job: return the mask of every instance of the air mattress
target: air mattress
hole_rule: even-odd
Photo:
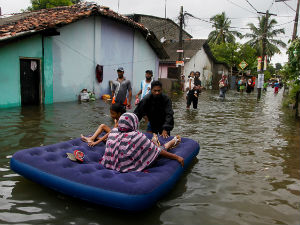
[[[197,155],[200,149],[199,144],[191,139],[183,138],[179,146],[170,151],[183,157],[185,165],[183,169],[177,161],[159,157],[153,165],[142,172],[134,172],[122,173],[104,168],[98,161],[104,153],[105,147],[104,142],[94,147],[90,147],[79,138],[51,145],[21,150],[15,153],[11,159],[10,165],[12,170],[30,180],[67,195],[98,204],[124,210],[135,211],[145,210],[153,205],[174,186],[175,182],[179,179],[185,169]],[[76,150],[82,151],[85,155],[83,162],[74,162],[67,158],[67,153],[72,153]],[[172,138],[165,139],[159,138],[160,142],[164,143]],[[149,134],[146,135],[150,138]]]

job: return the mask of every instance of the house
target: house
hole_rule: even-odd
[[[218,81],[220,80],[222,73],[228,74],[228,66],[225,64],[217,61],[212,54],[206,39],[192,39],[192,36],[183,29],[183,57],[184,65],[183,74],[188,75],[192,71],[199,71],[201,74],[200,78],[202,82],[202,85],[208,88],[218,89]],[[176,61],[178,61],[179,39],[179,35],[180,27],[173,21],[171,19],[139,14],[127,15],[135,21],[144,25],[153,31],[158,39],[159,39],[163,42],[163,46],[170,58],[160,60],[159,65],[159,77],[164,83],[168,83],[172,80],[176,80],[180,72],[178,71],[179,67],[176,67]],[[172,86],[169,84],[165,85],[168,86]],[[166,82],[166,80],[170,81]]]
[[[150,15],[138,14],[131,14],[126,16],[137,22],[141,24],[142,24],[155,33],[156,37],[162,42],[167,41],[179,41],[179,35],[180,27],[172,20],[168,18],[163,18]],[[183,36],[182,34],[183,39],[190,39],[193,37],[189,33],[184,30],[183,31]]]
[[[49,104],[56,102],[74,101],[83,88],[94,91],[97,97],[103,94],[110,94],[109,80],[117,79],[116,69],[121,65],[125,70],[125,77],[131,80],[134,94],[139,91],[141,79],[144,79],[145,70],[150,69],[158,75],[159,60],[168,57],[159,40],[155,37],[154,33],[144,26],[105,7],[89,3],[80,3],[74,5],[23,13],[8,17],[0,18],[0,88],[2,92],[0,99],[0,107],[9,107],[30,104]],[[104,76],[101,82],[101,75]],[[96,66],[98,78],[96,76]]]
[[[191,39],[183,41],[183,57],[184,61],[183,74],[187,77],[191,71],[200,71],[200,79],[203,87],[209,88],[218,89],[218,81],[220,80],[222,73],[228,74],[228,67],[226,64],[218,62],[214,57],[211,52],[208,44],[206,39]],[[170,42],[166,41],[163,45],[169,56],[169,58],[160,60],[159,73],[159,78],[166,78],[177,79],[178,73],[178,67],[176,67],[176,62],[178,59],[178,54],[176,51],[178,48],[178,42]]]

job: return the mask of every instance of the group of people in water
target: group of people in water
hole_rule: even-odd
[[[246,79],[243,75],[241,78],[237,79],[236,83],[237,91],[243,93],[245,90],[247,93],[251,93],[254,89],[255,83],[255,79],[251,78]]]
[[[131,108],[132,93],[131,82],[124,77],[124,69],[121,67],[117,68],[118,78],[112,82],[111,88],[112,94],[112,103],[110,109],[110,113],[111,117],[114,121],[114,125],[111,129],[108,125],[101,124],[91,137],[81,135],[81,139],[91,147],[103,142],[105,143],[105,152],[100,162],[104,167],[122,172],[137,171],[142,171],[153,163],[159,155],[171,159],[178,161],[183,166],[185,160],[181,157],[168,151],[168,150],[176,147],[181,143],[181,138],[178,134],[171,140],[164,144],[159,143],[158,134],[164,138],[168,138],[174,126],[173,112],[171,99],[162,92],[162,83],[157,80],[153,80],[153,73],[150,69],[145,72],[145,80],[141,81],[140,89],[135,98],[135,108],[133,113],[125,111]],[[192,103],[194,109],[197,109],[198,98],[203,88],[201,84],[199,71],[193,72],[189,74],[187,81],[182,76],[182,89],[186,94],[187,108],[189,109]],[[248,93],[254,90],[255,81],[251,79],[246,80],[243,76],[237,83],[238,91],[243,92],[244,90]],[[228,87],[228,81],[227,76],[223,74],[219,82],[220,97],[225,99],[225,94]],[[144,133],[138,130],[138,124],[144,118],[147,123],[147,132],[153,134],[152,139],[148,139]]]
[[[198,98],[203,88],[201,84],[200,76],[200,72],[199,71],[193,72],[195,71],[191,71],[186,81],[185,81],[184,77],[185,76],[181,76],[181,79],[184,80],[184,82],[181,83],[185,85],[183,85],[181,86],[185,89],[182,91],[186,91],[186,99],[187,103],[186,108],[189,109],[192,103],[194,109],[197,109],[198,103]]]
[[[137,171],[142,171],[149,166],[160,156],[175,160],[184,166],[184,159],[181,157],[168,151],[168,150],[176,147],[181,143],[181,138],[178,134],[171,140],[164,144],[159,143],[158,134],[164,138],[168,138],[174,126],[173,112],[171,99],[166,95],[162,93],[162,83],[157,80],[152,80],[153,73],[150,69],[145,72],[145,79],[141,83],[141,90],[137,93],[135,102],[136,106],[133,113],[125,111],[131,107],[131,101],[132,95],[131,82],[124,77],[124,69],[120,67],[117,69],[118,77],[112,84],[112,95],[113,97],[110,112],[111,117],[114,121],[114,127],[112,128],[104,124],[100,125],[93,135],[89,137],[81,135],[81,139],[86,142],[91,147],[105,141],[105,152],[100,162],[104,167],[122,172]],[[148,122],[147,131],[153,134],[151,141],[143,132],[138,130],[138,124],[144,118]]]

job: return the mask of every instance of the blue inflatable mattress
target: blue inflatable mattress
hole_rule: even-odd
[[[185,167],[183,169],[177,161],[160,157],[153,165],[142,172],[134,172],[122,173],[104,168],[98,161],[104,153],[105,145],[102,143],[94,147],[90,147],[79,138],[51,145],[21,150],[15,153],[11,159],[10,165],[12,170],[21,175],[35,182],[67,195],[98,204],[115,208],[132,211],[138,211],[147,209],[153,205],[174,186],[175,182],[179,179],[184,170],[198,153],[200,148],[199,144],[191,139],[183,138],[180,144],[175,149],[169,150],[184,158]],[[74,162],[67,158],[67,153],[73,153],[76,149],[83,152],[85,156],[83,162]],[[164,140],[159,138],[160,142],[164,143],[172,139],[170,138]],[[150,138],[149,134],[146,135]]]

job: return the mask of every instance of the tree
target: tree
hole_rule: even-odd
[[[238,52],[237,53],[237,59],[239,64],[242,60],[247,61],[245,62],[249,65],[245,68],[252,71],[256,71],[257,65],[257,59],[256,54],[257,56],[257,51],[249,45],[247,44],[239,44]],[[253,72],[252,73],[253,75]]]
[[[208,37],[208,42],[213,44],[230,43],[234,43],[236,39],[235,40],[235,36],[241,38],[242,38],[242,34],[241,33],[236,31],[230,30],[230,27],[231,21],[226,17],[225,12],[220,13],[222,14],[218,14],[210,18],[210,21],[213,23],[212,27],[216,29],[210,33]]]
[[[285,34],[284,29],[274,29],[274,28],[277,23],[278,22],[274,19],[268,19],[268,24],[267,24],[266,25],[267,19],[266,16],[260,16],[262,17],[258,17],[258,25],[257,27],[252,23],[247,24],[252,32],[253,33],[248,33],[244,36],[250,38],[250,40],[246,42],[248,44],[256,49],[258,55],[256,56],[262,56],[262,50],[263,40],[265,36],[266,44],[266,55],[268,55],[270,60],[274,54],[279,53],[281,52],[279,48],[276,46],[285,47],[286,47],[286,44],[282,41],[278,39],[274,39],[279,35],[277,34]]]
[[[285,69],[286,69],[287,72],[286,77],[287,75],[286,79],[296,83],[300,84],[300,39],[298,38],[297,38],[293,41],[292,41],[289,47],[287,52],[288,54],[288,59],[289,59]]]
[[[278,71],[282,69],[282,67],[281,63],[276,63],[275,66],[276,70]]]
[[[27,8],[28,11],[39,10],[41,9],[52,8],[60,6],[69,6],[80,2],[80,0],[31,0],[31,6]]]
[[[237,54],[238,44],[234,43],[221,43],[219,44],[210,44],[210,47],[213,54],[217,61],[226,63],[228,65],[231,67],[237,64]]]
[[[247,44],[231,43],[223,43],[219,44],[210,44],[210,47],[212,52],[214,56],[218,61],[223,62],[230,66],[231,68],[237,65],[239,65],[242,60],[246,61],[248,65],[246,68],[247,69],[255,70],[257,61],[256,58],[256,50],[252,48],[248,45]]]

